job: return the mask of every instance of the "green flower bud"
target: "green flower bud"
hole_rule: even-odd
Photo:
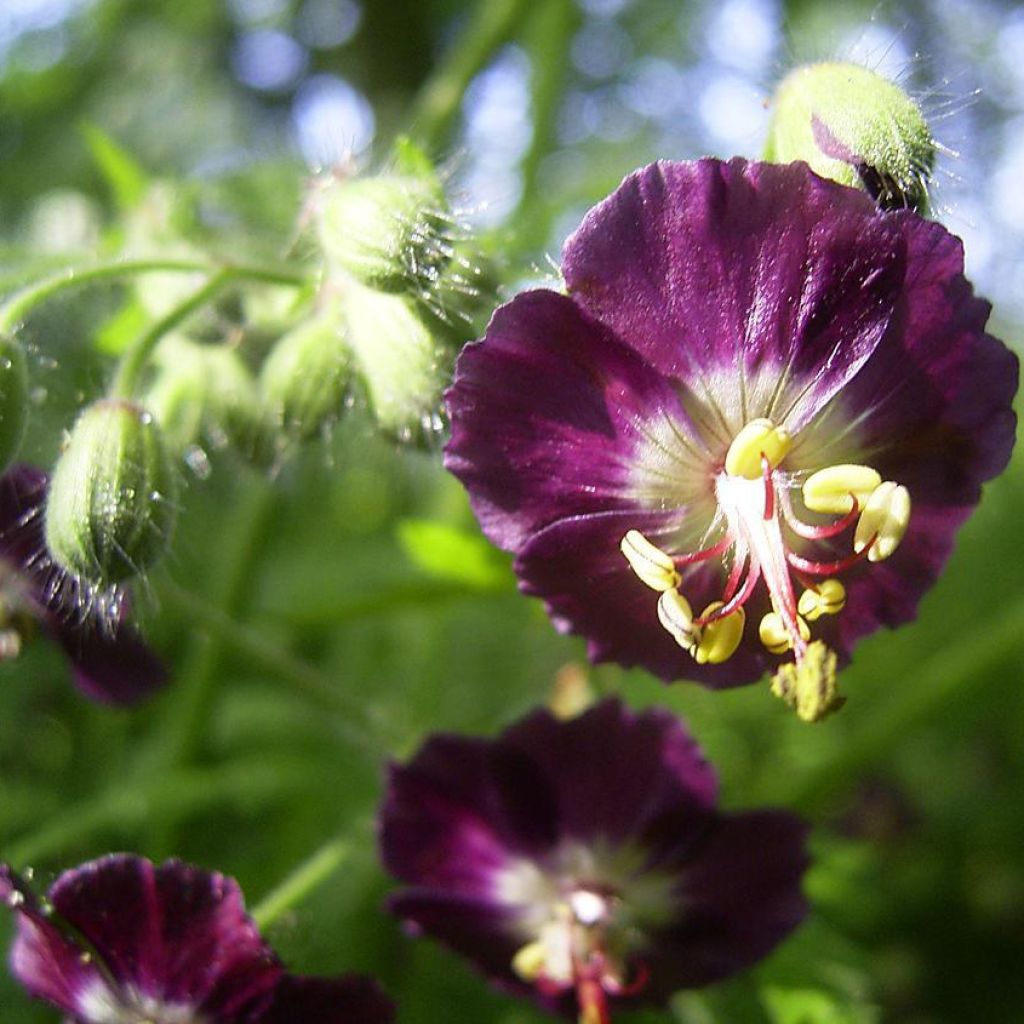
[[[104,399],[85,408],[74,425],[52,475],[47,502],[45,526],[46,543],[55,561],[69,572],[101,584],[117,583],[150,567],[167,548],[176,516],[177,479],[155,419],[140,406],[124,400]]]
[[[435,283],[451,255],[451,221],[440,185],[433,178],[411,175],[389,175],[377,177],[333,180],[321,193],[318,203],[318,227],[320,243],[329,265],[368,286],[387,291],[422,291]]]
[[[349,387],[351,364],[351,353],[344,337],[344,325],[335,309],[323,312],[295,327],[279,339],[270,352],[260,374],[260,390],[273,422],[298,440],[308,440],[318,435],[324,425],[333,422],[341,413]]]
[[[231,443],[248,455],[259,444],[264,428],[262,408],[253,376],[237,350],[223,344],[204,344],[179,335],[170,335],[162,340],[153,357],[156,372],[142,402],[161,427],[166,446],[172,454],[181,455],[205,439],[218,446]]]
[[[901,88],[869,70],[850,63],[822,63],[801,67],[789,74],[778,87],[774,99],[775,108],[764,158],[781,163],[804,159],[817,174],[866,191],[885,209],[909,208],[926,213],[928,202],[927,192],[937,147],[919,106]]]
[[[368,401],[379,426],[402,440],[410,440],[437,432],[441,426],[440,411],[442,391],[450,380],[454,353],[451,347],[428,327],[416,303],[402,296],[387,294],[353,284],[345,290],[343,309],[347,330],[347,338],[365,386]]]
[[[27,363],[23,348],[13,337],[0,335],[0,470],[6,467],[16,456],[24,436],[27,422],[28,406],[28,386]]]

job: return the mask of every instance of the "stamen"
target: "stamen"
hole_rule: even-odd
[[[676,590],[665,590],[660,596],[658,602],[658,617],[661,624],[673,637],[680,646],[691,651],[698,641],[700,630],[694,626],[692,610],[686,598]]]
[[[735,652],[741,640],[745,623],[745,612],[741,606],[724,618],[709,620],[712,613],[722,606],[722,602],[712,602],[703,612],[699,620],[709,623],[702,630],[696,646],[692,653],[698,664],[717,664],[727,661]]]
[[[783,489],[780,493],[780,502],[786,523],[797,535],[806,539],[816,540],[832,538],[844,532],[856,522],[861,506],[855,496],[851,494],[852,506],[849,511],[838,520],[832,523],[819,526],[813,526],[805,523],[797,517],[793,509],[791,500],[787,491]]]
[[[856,528],[854,539],[854,550],[859,553],[866,549],[869,561],[874,562],[882,561],[893,554],[903,537],[908,526],[911,512],[911,502],[908,490],[892,481],[886,481],[878,486],[869,497]]]
[[[760,418],[748,422],[734,438],[727,452],[724,467],[727,474],[755,480],[762,476],[762,458],[767,459],[771,470],[778,466],[792,448],[792,437],[785,428],[775,426],[770,419]]]
[[[672,557],[649,541],[643,534],[636,530],[629,530],[620,541],[620,549],[634,572],[647,586],[656,591],[670,591],[679,585],[680,579]]]
[[[723,604],[722,602],[716,602],[707,609],[703,615],[694,622],[697,627],[703,627],[711,623],[724,619],[742,607],[750,597],[761,575],[759,566],[753,560],[742,590]]]
[[[824,615],[835,615],[845,606],[846,598],[845,588],[839,580],[830,578],[822,581],[818,584],[805,590],[798,601],[798,611],[807,621],[812,622]]]
[[[682,555],[673,556],[674,566],[679,567],[710,559],[724,553],[733,543],[733,538],[727,534],[723,539],[709,548]]]
[[[796,570],[814,576],[831,576],[846,570],[869,556],[870,544],[876,539],[872,537],[867,546],[853,555],[845,558],[827,562],[822,562],[805,559],[792,552],[787,551],[786,556],[788,562]]]
[[[881,476],[871,467],[857,464],[841,464],[827,467],[814,473],[805,481],[802,491],[805,505],[812,511],[831,514],[845,514],[850,512],[855,501],[862,507],[881,482]]]
[[[525,945],[518,950],[513,957],[511,966],[513,970],[522,980],[532,983],[540,977],[544,970],[547,954],[544,942],[540,940],[536,940]]]
[[[837,655],[819,639],[809,644],[803,658],[796,663],[788,663],[781,665],[772,680],[771,691],[795,709],[798,717],[805,722],[819,721],[843,705],[846,699],[839,694],[836,681]]]
[[[793,641],[789,630],[780,615],[776,612],[769,612],[762,619],[759,625],[759,637],[763,645],[773,654],[784,654],[793,647]],[[805,642],[810,640],[810,630],[804,618],[798,615],[797,622],[800,635]]]

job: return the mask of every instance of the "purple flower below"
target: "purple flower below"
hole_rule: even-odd
[[[716,811],[717,777],[679,721],[665,711],[631,712],[611,698],[569,721],[540,710],[514,724],[495,740],[436,735],[404,766],[393,765],[380,821],[380,841],[384,865],[409,887],[392,897],[390,908],[415,931],[424,931],[467,958],[503,988],[535,998],[550,1009],[595,1024],[606,1023],[615,1004],[664,1004],[676,989],[704,985],[743,970],[765,955],[801,921],[807,909],[799,887],[806,864],[804,824],[780,809],[731,814]]]
[[[0,899],[18,914],[18,927],[10,958],[11,971],[32,996],[51,1002],[78,1024],[282,1024],[299,1020],[309,1024],[391,1024],[394,1007],[370,979],[353,976],[304,978],[288,975],[245,911],[241,891],[233,879],[172,860],[158,867],[143,858],[123,854],[107,856],[62,874],[50,890],[44,906],[9,867],[0,865]]]
[[[27,465],[16,465],[0,476],[0,660],[17,655],[24,635],[35,621],[41,624],[67,654],[76,684],[90,698],[105,703],[124,705],[142,700],[168,681],[163,663],[142,640],[130,621],[129,597],[123,588],[109,588],[100,592],[68,575],[53,563],[44,543],[43,516],[48,479],[42,471]]]
[[[448,400],[453,429],[445,463],[464,483],[486,534],[514,555],[522,589],[543,598],[558,628],[586,635],[592,659],[643,665],[667,681],[687,677],[713,687],[738,686],[774,671],[773,689],[811,720],[836,707],[835,670],[863,634],[910,620],[952,550],[955,533],[979,499],[981,483],[1004,469],[1013,445],[1017,359],[984,329],[990,309],[964,278],[962,244],[942,227],[906,211],[882,214],[865,194],[822,179],[801,165],[706,161],[650,165],[628,177],[614,194],[590,211],[563,251],[566,293],[527,291],[496,311],[482,341],[463,350]]]

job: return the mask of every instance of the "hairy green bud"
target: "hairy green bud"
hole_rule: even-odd
[[[50,553],[60,566],[76,575],[101,584],[118,583],[150,567],[168,547],[176,516],[177,478],[154,417],[135,403],[117,399],[103,399],[86,408],[75,422],[53,472],[46,506],[45,535]]]
[[[347,338],[366,388],[368,402],[379,426],[402,440],[411,440],[440,430],[441,393],[450,379],[454,353],[451,346],[429,328],[416,303],[402,296],[383,293],[354,285],[346,289],[343,308],[347,329]]]
[[[271,350],[260,372],[260,390],[273,422],[290,435],[300,440],[308,440],[318,435],[324,425],[333,422],[341,413],[349,386],[351,371],[351,353],[344,336],[344,326],[335,308],[324,311],[295,327],[280,338]]]
[[[204,344],[179,335],[170,335],[162,340],[153,357],[156,372],[143,400],[144,405],[161,427],[165,443],[170,452],[180,455],[206,438],[216,445],[233,444],[247,454],[258,444],[264,429],[262,410],[254,377],[236,349],[222,344]]]
[[[0,470],[6,467],[16,456],[24,436],[28,417],[28,386],[27,363],[23,348],[14,338],[0,334]]]
[[[368,286],[386,291],[421,291],[434,285],[451,255],[451,223],[441,187],[433,178],[413,175],[387,175],[376,177],[333,180],[322,192],[317,203],[319,240],[329,265]]]
[[[847,63],[822,63],[799,67],[780,83],[773,101],[775,107],[764,158],[781,163],[804,159],[817,174],[866,191],[885,209],[909,208],[924,213],[927,209],[929,184],[937,147],[919,106],[898,86],[866,68]]]

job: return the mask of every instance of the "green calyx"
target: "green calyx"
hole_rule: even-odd
[[[344,335],[344,326],[336,309],[331,308],[296,326],[275,343],[261,369],[259,382],[262,399],[272,423],[291,437],[303,441],[313,438],[340,416],[349,389],[351,354]]]
[[[434,178],[405,174],[334,180],[323,189],[317,201],[319,240],[329,266],[370,287],[390,292],[420,292],[434,284],[451,256],[451,220],[440,185]]]
[[[780,84],[773,99],[774,110],[764,154],[766,160],[783,163],[804,159],[818,175],[867,191],[885,209],[909,208],[924,213],[928,205],[928,186],[935,160],[936,144],[919,106],[898,86],[866,68],[847,63],[822,63],[803,66],[790,73]]]
[[[46,507],[45,537],[51,555],[60,566],[75,575],[102,585],[119,583],[151,567],[168,547],[176,516],[177,477],[154,416],[135,403],[116,399],[103,399],[86,408],[73,426],[52,475]]]
[[[0,470],[6,468],[16,456],[24,436],[28,417],[28,386],[27,363],[23,348],[14,338],[0,334]]]
[[[401,440],[420,440],[440,430],[441,393],[450,379],[454,353],[451,346],[429,327],[416,303],[403,296],[380,292],[351,283],[345,289],[343,308],[347,340],[365,387],[367,400],[379,427]]]

